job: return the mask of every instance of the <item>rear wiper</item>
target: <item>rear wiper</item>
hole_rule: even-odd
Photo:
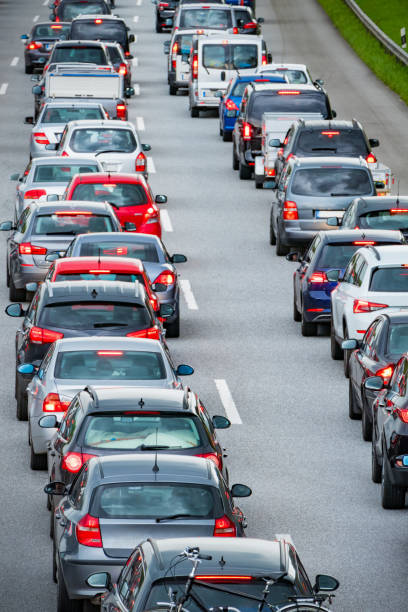
[[[118,152],[123,152],[123,150],[121,149],[113,149],[109,150],[101,150],[95,153],[94,155],[96,156],[100,154]]]
[[[103,327],[118,326],[126,326],[127,328],[128,324],[127,323],[119,322],[97,322],[93,324],[94,329],[95,328]]]
[[[71,231],[53,232],[46,232],[45,235],[49,236],[53,236],[53,235],[57,236],[58,235],[75,235],[78,233],[77,230],[69,230]]]
[[[170,448],[168,445],[147,445],[143,444],[140,446],[140,450],[145,451],[153,451],[164,450]]]
[[[339,192],[334,192],[329,195],[331,196],[350,196],[354,195],[353,193]]]
[[[333,147],[316,147],[311,149],[313,150],[311,151],[337,151],[337,148]]]
[[[156,523],[159,523],[163,521],[171,520],[181,518],[202,518],[198,515],[186,514],[179,513],[181,514],[178,514],[171,515],[164,517],[160,517],[155,519]]]

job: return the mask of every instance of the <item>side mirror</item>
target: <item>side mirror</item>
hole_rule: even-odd
[[[27,363],[26,364],[22,364],[17,367],[17,370],[19,373],[28,375],[33,374],[38,370],[33,364]]]
[[[61,495],[63,496],[67,494],[69,490],[63,482],[59,481],[53,481],[44,486],[44,492],[49,495]],[[47,417],[42,417],[45,418],[49,418]]]
[[[339,581],[333,577],[326,575],[317,575],[315,580],[315,584],[313,589],[316,593],[322,591],[332,591],[336,590],[339,586]]]
[[[333,108],[332,110],[332,118],[336,118],[337,117],[337,113]]]
[[[283,145],[280,140],[281,139],[274,138],[272,139],[270,139],[268,144],[269,144],[270,147],[278,148],[282,146],[284,146]]]
[[[341,347],[344,350],[354,350],[358,348],[359,346],[359,342],[355,339],[347,339],[342,342]]]
[[[375,138],[375,139],[370,138],[369,141],[369,143],[370,147],[375,148],[373,147],[378,147],[380,144],[379,140]]]
[[[315,85],[319,87],[323,87],[324,85],[324,80],[320,79],[316,79],[314,82]]]
[[[142,144],[142,148],[144,152],[152,151],[151,150],[151,145],[147,144]]]
[[[374,391],[378,391],[384,388],[384,382],[382,377],[380,376],[372,376],[374,377],[370,377],[365,380],[364,385],[366,389]]]
[[[125,231],[136,231],[136,225],[132,222],[125,222],[124,227]]]
[[[342,270],[340,269],[334,269],[326,271],[326,276],[329,281],[333,282],[338,281],[341,274],[342,274]]]
[[[26,285],[25,287],[27,292],[33,293],[36,292],[36,291],[38,287],[38,283],[36,282],[29,282],[31,283],[26,283]]]
[[[133,87],[128,87],[126,88],[125,89],[125,97],[128,98],[133,97],[131,96],[135,95],[135,91]]]
[[[24,34],[20,36],[21,41],[22,40],[26,40],[25,41],[29,39],[29,38],[28,34]]]
[[[337,217],[330,217],[326,219],[326,221],[327,225],[331,227],[336,227],[339,225],[339,221]]]
[[[128,43],[130,44],[135,42],[135,38],[134,34],[130,34],[128,37]]]
[[[48,262],[53,262],[60,258],[61,257],[59,253],[60,252],[51,252],[46,255],[45,260]]]
[[[155,203],[162,204],[167,203],[167,196],[165,195],[156,195],[155,198]]]
[[[26,124],[28,124],[33,125],[34,123],[34,117],[30,116],[26,116],[28,117],[25,117],[24,122]]]
[[[151,287],[153,291],[158,293],[162,292],[167,291],[167,285],[166,285],[162,283],[153,283],[151,286]]]
[[[185,255],[181,254],[173,254],[170,259],[172,263],[184,263],[187,261],[187,257]]]
[[[109,589],[111,582],[111,577],[109,573],[105,572],[101,573],[91,574],[86,581],[89,587],[100,589]]]
[[[226,73],[225,71],[221,71],[220,75],[220,79],[221,81],[225,81],[226,77]]]
[[[287,261],[296,262],[300,261],[299,253],[297,251],[293,251],[286,255],[286,259]]]
[[[170,51],[170,48],[171,40],[167,40],[163,42],[163,50],[164,54],[168,55]]]
[[[45,144],[45,149],[48,150],[53,151],[57,150],[58,146],[59,146],[58,143],[50,143],[46,145]]]
[[[12,221],[6,221],[1,223],[0,224],[0,231],[10,231],[16,228],[14,226]]]
[[[20,174],[18,173],[14,173],[10,175],[10,180],[15,181],[20,179]]]
[[[59,200],[59,196],[56,194],[50,194],[46,196],[46,201],[51,201],[49,202],[57,201]]]
[[[174,313],[175,311],[174,307],[170,304],[161,304],[160,306],[159,313],[159,317],[163,318],[167,318],[171,317]]]
[[[38,423],[41,428],[58,428],[60,424],[55,414],[51,415],[46,415],[40,418],[38,422]]]
[[[192,375],[194,373],[194,369],[190,366],[185,364],[181,364],[177,367],[176,372],[176,374],[180,376]]]
[[[25,315],[25,311],[22,306],[21,303],[12,303],[14,304],[9,304],[5,309],[5,311],[8,316],[15,317],[21,317]]]
[[[258,19],[257,17],[257,23],[259,24],[263,24],[265,20],[264,19],[263,17],[259,17]]]
[[[212,423],[215,429],[225,429],[230,427],[231,423],[229,419],[223,416],[219,415],[214,415],[212,418]]]
[[[41,95],[42,91],[42,87],[39,85],[34,85],[32,89],[32,93],[35,95]]]
[[[251,496],[252,492],[252,490],[247,486],[243,484],[233,484],[230,490],[232,497],[247,497]]]
[[[374,185],[376,189],[384,189],[385,185],[386,184],[382,181],[374,181]]]
[[[135,59],[134,58],[134,55],[129,53],[129,54],[126,55],[126,59],[131,60]]]

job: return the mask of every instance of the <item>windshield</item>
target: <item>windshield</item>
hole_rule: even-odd
[[[166,372],[162,356],[157,352],[101,349],[100,350],[65,351],[59,353],[56,362],[54,374],[55,378],[60,379],[114,380],[162,380],[166,378]],[[148,425],[150,421],[154,421],[153,417],[145,417],[141,419]],[[133,417],[137,419],[143,417]]]
[[[97,487],[91,506],[90,513],[100,518],[136,518],[155,519],[161,517],[172,516],[176,514],[187,514],[199,519],[212,519],[223,515],[219,491],[213,487],[190,484],[166,483],[143,483],[104,485]]]
[[[408,210],[400,211],[396,209],[391,210],[378,210],[369,212],[361,216],[358,220],[358,224],[360,228],[396,230],[408,230]]]
[[[77,185],[72,196],[72,200],[108,201],[118,207],[122,207],[144,205],[148,203],[147,195],[143,186],[139,184],[131,183],[82,183]]]
[[[372,188],[369,176],[369,171],[364,169],[329,167],[302,169],[296,170],[294,176],[291,187],[292,193],[297,195],[318,196],[354,196],[372,194]]]
[[[296,154],[300,156],[325,156],[329,155],[354,156],[361,156],[365,157],[369,152],[365,141],[362,132],[358,130],[319,129],[319,130],[306,129],[301,131],[296,148]]]
[[[158,447],[164,450],[178,450],[196,448],[202,445],[195,418],[173,414],[149,415],[141,416],[129,413],[123,416],[109,415],[91,417],[88,422],[83,444],[88,447],[116,450],[142,450],[151,451]],[[100,365],[108,370],[108,366]]]
[[[403,323],[399,324],[393,324],[390,326],[387,350],[387,354],[396,355],[401,355],[404,353],[408,352],[408,323]]]
[[[80,256],[95,256],[104,255],[124,257],[135,258],[146,262],[159,263],[159,258],[155,245],[151,243],[136,243],[120,241],[120,242],[111,241],[105,242],[99,241],[95,243],[85,242],[80,245]]]
[[[281,68],[277,68],[273,70],[263,70],[261,75],[277,75],[281,74],[286,77],[288,82],[292,84],[306,84],[311,81],[309,81],[306,74],[302,70],[297,70]]]
[[[216,9],[206,9],[199,8],[195,9],[182,9],[179,26],[180,29],[184,29],[205,28],[225,30],[232,27],[231,12],[230,10]]]
[[[35,168],[33,183],[53,182],[58,183],[67,183],[75,174],[82,173],[89,173],[98,172],[98,166],[95,164],[89,163],[89,165],[78,164],[66,162],[64,165],[58,164],[40,165]]]
[[[144,305],[134,304],[129,304],[122,302],[113,303],[95,302],[78,302],[74,303],[52,303],[45,306],[40,318],[40,322],[43,327],[50,327],[77,330],[117,330],[131,328],[135,330],[149,328],[152,324],[150,314]]]
[[[55,49],[52,55],[52,63],[93,63],[99,65],[106,65],[106,57],[102,48],[97,46],[88,47],[80,46],[62,46]]]
[[[258,48],[256,45],[244,44],[209,44],[203,46],[203,65],[205,68],[220,69],[240,69],[255,68],[258,63]]]
[[[380,267],[373,271],[370,282],[369,291],[380,292],[408,292],[408,263],[393,267]]]
[[[50,24],[40,24],[34,28],[32,35],[32,40],[47,39],[57,39],[66,38],[69,33],[70,29],[70,25]]]
[[[325,94],[317,92],[313,93],[290,95],[273,92],[258,92],[250,97],[249,119],[261,121],[264,112],[283,112],[298,113],[300,117],[304,113],[320,113],[324,119],[329,117],[329,111]]]
[[[316,263],[316,267],[323,268],[334,268],[345,269],[351,257],[357,249],[361,248],[361,245],[347,244],[337,244],[333,243],[324,245],[321,251],[318,259]]]
[[[106,2],[102,1],[93,1],[87,2],[83,0],[79,0],[78,2],[65,4],[65,2],[59,12],[59,16],[62,21],[70,21],[79,15],[84,14],[108,14],[109,12]]]
[[[75,129],[72,134],[69,145],[73,151],[78,152],[119,151],[117,152],[128,153],[133,152],[136,148],[136,141],[132,131],[125,129],[91,128],[85,129]]]
[[[125,46],[127,42],[127,31],[124,23],[114,21],[110,19],[102,22],[103,23],[96,23],[98,20],[73,22],[71,28],[70,38],[74,40],[95,40],[119,42],[123,46]]]
[[[70,121],[81,120],[87,120],[104,119],[105,117],[100,107],[62,107],[54,108],[50,108],[46,108],[41,117],[40,123],[47,124],[65,124]]]
[[[114,231],[111,218],[105,215],[96,215],[87,211],[75,213],[62,211],[59,213],[44,215],[40,215],[35,218],[32,233],[34,235],[57,235],[70,234],[74,235],[83,233],[100,232],[110,232]]]

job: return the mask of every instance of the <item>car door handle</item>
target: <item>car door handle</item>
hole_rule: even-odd
[[[51,451],[50,454],[50,455],[54,457],[56,455],[55,451]]]

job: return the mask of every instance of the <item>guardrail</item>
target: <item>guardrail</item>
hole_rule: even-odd
[[[397,58],[402,64],[408,65],[408,53],[405,51],[382,31],[361,9],[354,0],[343,0],[355,14],[363,24],[383,46],[386,50]]]

